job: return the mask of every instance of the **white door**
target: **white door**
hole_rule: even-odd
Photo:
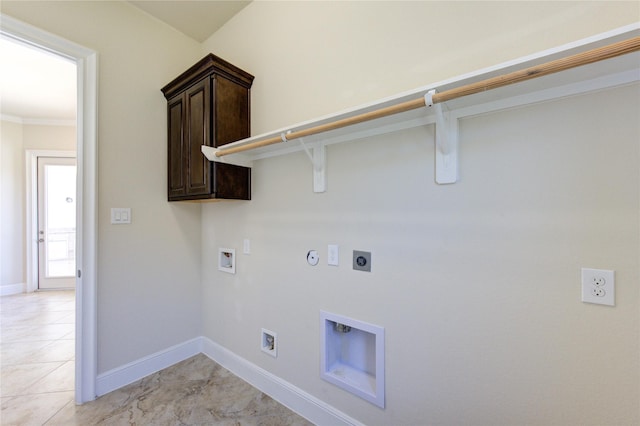
[[[38,263],[38,289],[52,289],[75,288],[75,279],[76,263],[75,259],[76,227],[76,162],[75,158],[38,157],[38,242],[39,246]]]

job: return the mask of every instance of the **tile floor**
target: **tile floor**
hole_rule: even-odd
[[[75,311],[75,291],[49,291],[0,297],[0,396],[1,402],[0,425],[41,425],[74,399]]]
[[[198,355],[81,406],[76,406],[73,400],[74,354],[74,292],[43,292],[0,297],[1,344],[1,400],[0,425],[38,425],[222,425],[309,426],[309,422],[254,388],[202,354]]]

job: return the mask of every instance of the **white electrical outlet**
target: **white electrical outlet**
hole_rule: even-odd
[[[600,304],[612,306],[615,306],[615,292],[614,271],[610,270],[606,270],[582,268],[582,301],[588,303]]]

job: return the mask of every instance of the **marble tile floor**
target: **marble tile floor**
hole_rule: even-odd
[[[309,422],[254,388],[202,354],[193,357],[78,407],[73,401],[73,368],[68,369],[68,365],[73,365],[73,351],[70,359],[51,361],[68,355],[54,355],[64,350],[58,348],[50,353],[45,349],[59,340],[73,340],[73,334],[47,340],[14,341],[14,337],[30,335],[29,331],[38,334],[19,319],[21,310],[30,318],[38,317],[36,309],[27,303],[27,295],[1,297],[2,359],[2,410],[0,414],[0,425],[209,425],[238,426],[242,425],[287,426],[308,426]],[[31,297],[37,301],[41,296],[50,297],[47,292]],[[17,345],[17,343],[41,342],[36,345]],[[24,355],[17,354],[19,346],[25,350]],[[65,320],[51,313],[51,319]]]

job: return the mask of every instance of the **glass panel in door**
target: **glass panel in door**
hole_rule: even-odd
[[[39,263],[39,272],[38,289],[52,289],[71,288],[75,287],[76,217],[76,167],[74,158],[61,158],[39,157],[38,163]]]

